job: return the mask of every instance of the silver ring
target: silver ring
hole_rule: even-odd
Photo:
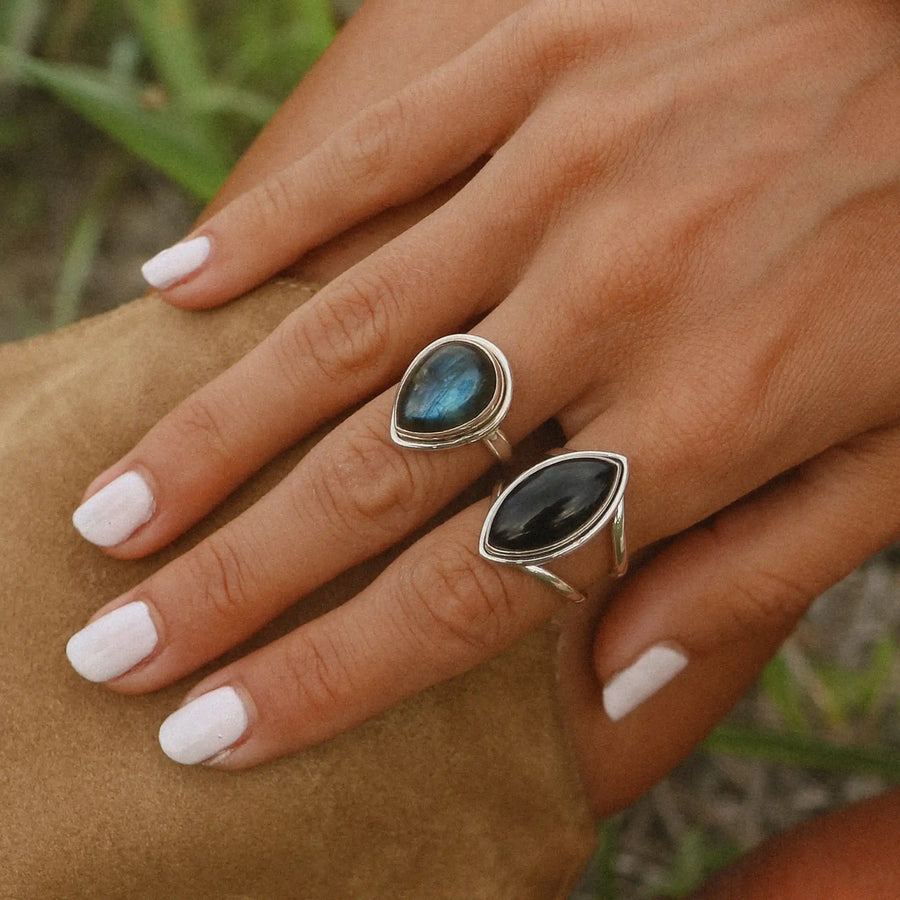
[[[400,382],[393,406],[390,432],[394,442],[403,447],[426,450],[441,450],[482,440],[497,460],[506,461],[512,456],[510,443],[499,427],[507,413],[511,402],[512,382],[510,367],[503,353],[491,342],[473,335],[455,334],[438,339],[421,351],[411,363]]]
[[[509,484],[493,502],[482,528],[479,549],[481,556],[493,562],[518,566],[558,591],[571,601],[583,602],[585,594],[545,568],[543,564],[571,553],[585,545],[607,526],[611,526],[613,554],[612,577],[625,575],[628,563],[625,529],[624,494],[628,476],[627,458],[619,454],[595,451],[561,452],[531,467]]]

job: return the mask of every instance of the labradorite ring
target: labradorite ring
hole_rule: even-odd
[[[607,526],[611,525],[613,563],[610,574],[617,577],[625,574],[628,562],[625,537],[624,494],[628,476],[627,458],[619,454],[595,451],[561,452],[529,468],[507,486],[491,505],[482,529],[479,550],[482,557],[494,562],[519,566],[563,594],[569,601],[582,602],[586,595],[545,568],[543,564],[573,552],[586,544]]]
[[[451,448],[482,440],[498,460],[505,461],[512,455],[509,442],[499,427],[511,403],[512,379],[509,365],[504,355],[494,344],[482,338],[465,334],[455,334],[436,340],[419,353],[409,366],[400,383],[392,411],[391,436],[396,445],[414,449],[435,450]]]

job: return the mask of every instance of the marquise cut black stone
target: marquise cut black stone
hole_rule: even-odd
[[[537,554],[577,534],[608,502],[617,480],[617,467],[612,461],[596,458],[576,458],[562,461],[539,470],[519,484],[504,500],[495,515],[488,532],[487,544],[499,552]]]
[[[484,350],[479,347],[459,341],[452,341],[436,347],[405,379],[397,401],[397,425],[403,430],[419,434],[433,434],[450,430],[473,420],[488,407],[496,391],[497,378],[493,363]]]

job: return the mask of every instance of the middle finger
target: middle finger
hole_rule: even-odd
[[[298,599],[350,567],[386,549],[426,520],[490,465],[491,458],[485,447],[475,444],[440,453],[414,452],[393,445],[389,430],[393,390],[376,398],[323,438],[287,478],[251,508],[197,546],[100,611],[89,628],[109,630],[109,640],[134,648],[132,656],[125,652],[113,669],[75,666],[91,680],[114,681],[118,690],[137,692],[158,688],[189,672],[243,640]],[[502,430],[516,442],[585,389],[588,373],[580,371],[578,346],[587,338],[564,328],[549,328],[560,306],[536,290],[532,279],[527,281],[478,327],[478,334],[514,350],[510,357],[516,394]],[[528,339],[545,318],[547,338],[539,343]],[[127,628],[141,628],[143,639],[131,642]],[[528,403],[516,403],[516,396],[526,397]]]

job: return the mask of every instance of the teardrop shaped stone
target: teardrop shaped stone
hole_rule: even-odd
[[[555,545],[578,532],[606,503],[616,482],[617,469],[614,463],[598,458],[578,458],[562,461],[538,471],[518,485],[503,502],[492,521],[487,540],[490,546],[498,551],[535,553]]]
[[[432,434],[449,430],[472,420],[485,410],[493,398],[497,384],[494,366],[487,354],[478,347],[461,342],[452,341],[441,345],[428,355],[404,381],[397,403],[397,425],[407,431],[422,434]]]

